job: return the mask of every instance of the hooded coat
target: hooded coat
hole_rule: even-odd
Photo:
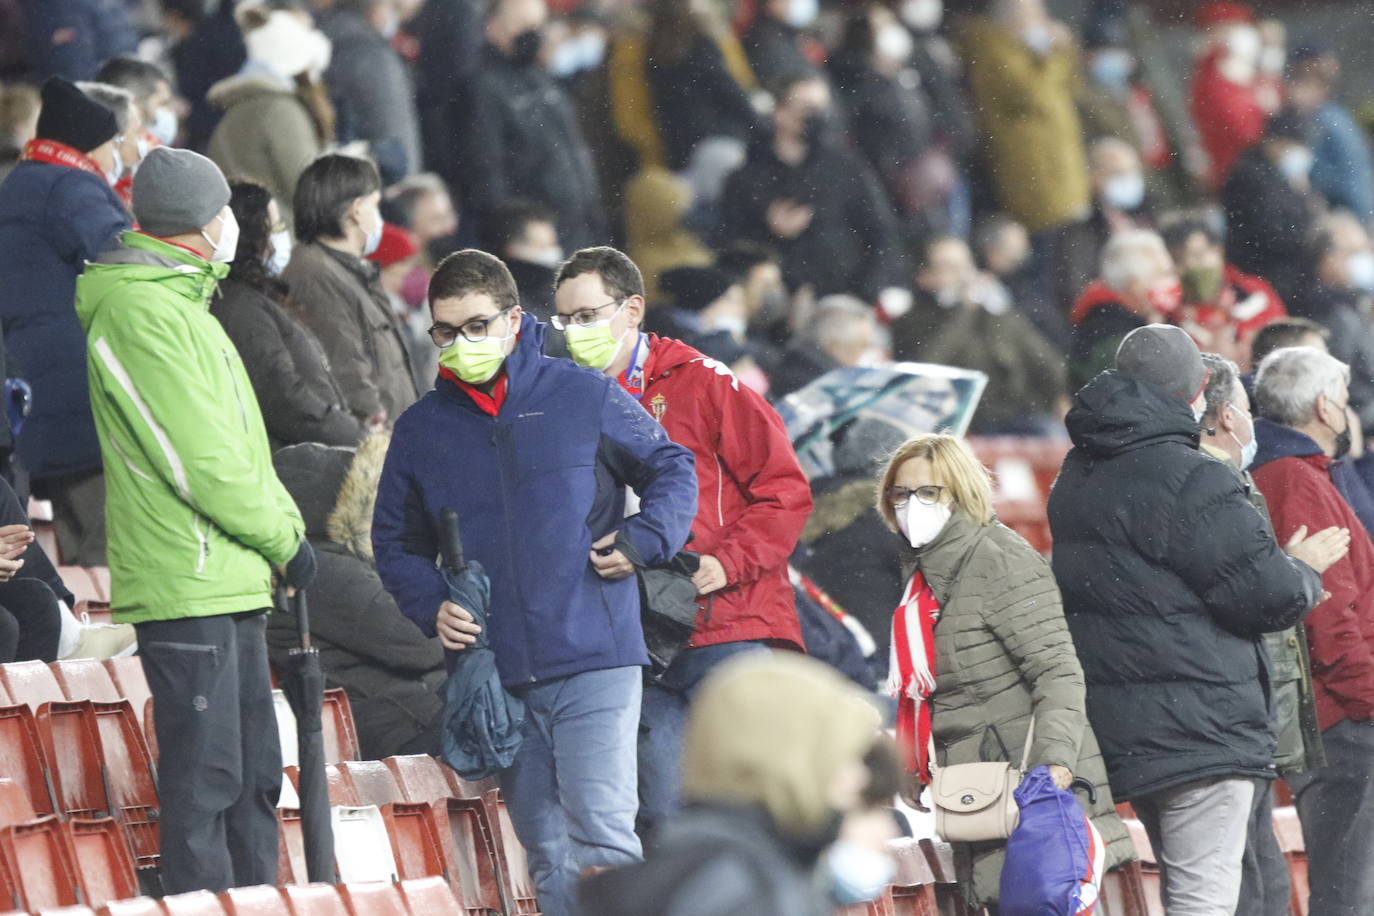
[[[643,273],[646,300],[652,305],[659,304],[661,293],[659,278],[665,271],[684,266],[710,266],[713,262],[713,254],[683,222],[692,203],[690,189],[682,179],[665,169],[652,167],[641,170],[625,187],[625,210],[628,254]]]
[[[310,443],[281,449],[273,458],[277,473],[299,507],[317,557],[318,575],[310,590],[311,628],[329,687],[344,687],[349,697],[364,759],[374,760],[400,754],[438,752],[439,720],[445,707],[439,691],[445,679],[444,654],[438,638],[425,636],[403,613],[384,588],[374,566],[370,534],[373,506],[390,436],[378,434],[365,439],[356,451]],[[282,669],[298,640],[294,617],[276,613],[268,618],[267,642],[272,664]]]
[[[1316,571],[1283,553],[1233,471],[1198,450],[1200,431],[1187,400],[1109,369],[1079,391],[1066,421],[1074,445],[1048,498],[1048,515],[1054,542],[1053,568],[1063,595],[1065,612],[1086,680],[1088,715],[1101,746],[1116,800],[1129,800],[1190,782],[1214,778],[1273,778],[1275,745],[1270,672],[1262,635],[1292,627],[1315,604],[1323,583]]]
[[[1095,377],[1099,372],[1112,366],[1121,341],[1130,332],[1149,323],[1124,303],[1122,295],[1101,280],[1095,280],[1082,291],[1071,312],[1072,333],[1068,358],[1069,388],[1076,391]]]

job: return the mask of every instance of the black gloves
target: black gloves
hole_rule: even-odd
[[[315,554],[308,540],[303,539],[295,555],[285,566],[283,578],[287,585],[297,589],[306,589],[313,583],[317,573],[317,563]]]

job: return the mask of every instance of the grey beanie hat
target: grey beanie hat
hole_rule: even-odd
[[[1182,329],[1172,325],[1152,324],[1132,331],[1123,338],[1115,357],[1115,365],[1118,372],[1136,379],[1151,383],[1190,402],[1202,391],[1208,374],[1200,353],[1191,337]]]
[[[209,159],[192,151],[163,146],[151,150],[138,168],[132,185],[132,209],[142,231],[150,235],[164,238],[198,231],[210,224],[229,202],[231,196],[228,184],[217,165]]]

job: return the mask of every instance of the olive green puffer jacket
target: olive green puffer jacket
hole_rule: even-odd
[[[1019,764],[1033,709],[1036,726],[1028,767],[1059,764],[1095,786],[1096,803],[1081,789],[1076,793],[1108,846],[1108,868],[1134,859],[1131,840],[1115,809],[1099,748],[1087,721],[1084,679],[1062,611],[1060,594],[1047,562],[1018,535],[995,520],[983,527],[957,508],[938,538],[919,552],[917,563],[942,608],[935,628],[936,688],[932,700],[932,729],[939,765],[1008,760]],[[955,844],[956,869],[964,895],[976,907],[997,901],[1004,843]]]

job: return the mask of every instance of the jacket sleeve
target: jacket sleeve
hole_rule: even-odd
[[[225,396],[201,368],[199,360],[220,358],[198,352],[179,316],[155,303],[122,309],[120,319],[90,343],[106,380],[107,395],[150,465],[180,499],[229,535],[262,555],[274,565],[283,565],[293,557],[304,537],[304,521],[270,468],[264,475],[247,455],[239,412],[223,400]]]
[[[403,612],[428,638],[437,635],[435,621],[440,604],[449,598],[449,591],[437,564],[439,541],[423,503],[410,463],[404,427],[398,427],[393,435],[380,480],[373,518],[372,538],[377,572],[383,585]]]
[[[71,606],[76,605],[74,596],[64,583],[36,538],[19,558],[24,564],[16,578],[37,579],[45,583],[59,599]],[[19,501],[18,496],[5,478],[0,477],[0,526],[21,525],[31,527],[31,523]]]
[[[1024,570],[989,583],[983,610],[985,622],[1011,658],[1023,682],[1030,687],[1036,726],[1028,767],[1056,764],[1073,770],[1077,765],[1087,720],[1084,676],[1063,614],[1060,594],[1050,570],[1035,556],[1036,569],[1029,574]],[[1013,755],[1019,755],[1021,748],[1008,748]]]
[[[639,404],[617,384],[608,381],[602,409],[600,455],[617,481],[632,488],[640,498],[640,513],[624,521],[621,532],[646,565],[656,566],[667,562],[686,544],[697,509],[698,489],[693,455],[689,450],[670,441],[662,428]]]
[[[261,177],[267,181],[279,205],[290,211],[294,204],[294,194],[300,176],[321,152],[319,137],[314,123],[303,102],[297,99],[284,97],[278,103],[281,115],[272,119],[272,130],[264,132],[267,142],[266,158],[271,164],[273,175]]]
[[[1243,481],[1234,469],[1219,461],[1211,460],[1198,463],[1181,490],[1168,542],[1169,567],[1199,596],[1219,626],[1240,636],[1255,636],[1292,627],[1312,608],[1321,591],[1321,579],[1309,568],[1287,556],[1269,531],[1264,519],[1246,497]]]
[[[305,324],[314,332],[325,351],[334,375],[345,395],[350,410],[358,419],[365,419],[383,410],[381,396],[371,372],[371,361],[366,352],[366,342],[371,331],[360,323],[356,303],[359,295],[366,295],[365,289],[344,289],[330,277],[313,269],[294,272],[290,278],[292,299],[296,302]]]
[[[81,173],[74,172],[62,178],[54,189],[56,204],[50,225],[53,230],[60,232],[58,250],[69,263],[80,266],[112,248],[120,234],[131,227],[128,213]]]
[[[1320,579],[1331,597],[1314,608],[1304,622],[1314,674],[1351,718],[1362,721],[1374,720],[1374,699],[1368,686],[1374,683],[1374,659],[1365,637],[1366,625],[1360,619],[1369,598],[1360,591],[1352,560],[1348,555],[1328,569]],[[1257,473],[1257,480],[1263,482],[1277,538],[1284,543],[1301,526],[1306,525],[1309,533],[1345,524],[1345,516],[1335,502],[1340,497],[1331,489],[1321,487],[1306,475],[1290,473],[1279,479],[1282,468],[1267,466]]]
[[[732,377],[714,376],[710,382],[720,421],[716,453],[722,465],[718,472],[729,475],[744,492],[747,506],[737,520],[724,530],[721,542],[710,552],[722,565],[730,586],[749,584],[765,573],[782,568],[793,551],[812,508],[810,488],[797,459],[780,417],[759,395]]]

